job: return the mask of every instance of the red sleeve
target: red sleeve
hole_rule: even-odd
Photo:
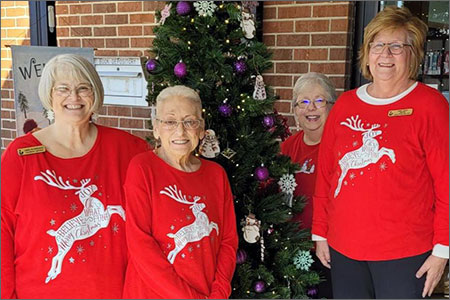
[[[129,256],[141,278],[156,293],[162,298],[176,298],[180,299],[195,298],[206,298],[206,296],[199,293],[178,275],[173,267],[167,260],[160,248],[156,240],[152,237],[151,232],[152,217],[150,213],[151,209],[151,196],[147,179],[139,163],[134,160],[130,164],[128,169],[126,182],[124,186],[126,198],[126,210],[127,218],[126,227],[127,243],[129,251]]]
[[[14,212],[15,206],[19,197],[22,174],[22,164],[12,144],[3,154],[1,160],[1,185],[3,188],[1,194],[1,298],[6,299],[17,298],[15,289],[14,240],[16,221],[17,217]]]
[[[317,175],[313,200],[313,217],[311,233],[327,239],[328,225],[328,216],[327,209],[329,202],[329,197],[331,185],[331,180],[333,173],[333,158],[334,128],[333,110],[334,106],[327,119],[324,129],[319,148],[317,168]]]
[[[224,176],[224,192],[225,197],[223,215],[223,227],[222,232],[223,234],[217,260],[217,266],[214,280],[211,289],[210,299],[228,299],[231,293],[231,281],[234,273],[236,262],[236,253],[238,245],[238,240],[233,200],[233,196],[231,192],[230,186],[225,173]]]
[[[439,99],[431,99],[436,101],[437,105],[431,107],[426,117],[426,123],[422,128],[422,146],[424,150],[428,168],[432,177],[435,194],[434,229],[433,245],[439,244],[447,246],[449,245],[449,153],[449,103],[440,95]]]

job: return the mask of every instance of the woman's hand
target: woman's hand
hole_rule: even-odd
[[[434,289],[437,285],[444,271],[448,259],[442,258],[436,256],[430,255],[426,260],[419,270],[417,272],[415,277],[420,278],[427,272],[424,288],[422,293],[422,297],[425,297],[426,295],[431,296]]]
[[[331,263],[329,247],[327,242],[326,240],[324,241],[316,241],[316,255],[324,266],[330,269],[331,269],[330,261]]]

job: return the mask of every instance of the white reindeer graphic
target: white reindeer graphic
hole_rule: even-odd
[[[166,189],[159,192],[168,196],[178,202],[191,205],[190,208],[195,218],[194,222],[180,229],[175,233],[168,233],[167,236],[174,239],[175,247],[168,255],[167,258],[172,265],[178,253],[190,242],[200,241],[204,237],[209,236],[212,230],[216,228],[217,236],[219,233],[219,229],[217,224],[213,222],[210,222],[208,217],[202,210],[207,206],[203,203],[197,203],[201,198],[198,196],[194,196],[194,202],[187,201],[186,196],[182,194],[181,190],[177,189],[176,185],[164,188]]]
[[[363,145],[359,148],[353,151],[347,153],[338,161],[342,172],[338,181],[338,184],[334,194],[334,198],[339,194],[343,180],[350,169],[361,169],[362,168],[372,163],[376,163],[383,155],[387,155],[394,164],[396,160],[394,150],[383,147],[379,149],[379,144],[375,137],[382,134],[382,130],[373,130],[381,126],[378,124],[373,124],[371,128],[365,129],[361,123],[362,122],[359,118],[359,114],[354,117],[346,118],[346,122],[342,122],[339,124],[346,126],[355,131],[362,131],[362,139]]]
[[[63,259],[73,245],[75,241],[82,240],[94,235],[99,229],[107,227],[109,223],[112,214],[119,214],[125,221],[125,212],[121,205],[108,205],[105,210],[104,206],[100,200],[92,196],[98,189],[95,184],[87,185],[91,179],[82,179],[80,188],[71,185],[68,180],[64,182],[61,176],[57,177],[55,171],[46,170],[46,172],[40,172],[42,176],[35,176],[33,180],[41,180],[51,186],[64,190],[77,190],[75,193],[84,207],[83,211],[78,215],[66,221],[56,230],[48,230],[47,233],[55,238],[59,250],[52,260],[52,264],[45,282],[47,283],[51,280],[55,279],[61,272]]]

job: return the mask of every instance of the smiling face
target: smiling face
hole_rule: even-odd
[[[329,112],[329,104],[328,104],[321,108],[317,108],[314,103],[310,103],[306,108],[301,108],[297,105],[295,108],[294,112],[299,125],[305,132],[305,134],[315,131],[322,131]],[[311,84],[305,85],[299,93],[296,102],[304,100],[304,99],[309,100],[312,102],[317,99],[322,99],[327,100],[327,94],[320,84],[313,83]]]
[[[51,102],[55,117],[55,122],[66,122],[74,124],[88,123],[92,113],[94,101],[94,95],[91,84],[86,80],[81,80],[74,78],[80,76],[73,76],[73,70],[66,65],[61,65],[61,68],[58,70],[55,82],[52,88],[51,97]]]
[[[161,138],[161,149],[170,159],[175,160],[185,157],[189,157],[198,145],[200,139],[204,138],[204,127],[202,121],[197,129],[186,129],[182,123],[178,123],[175,128],[171,129],[163,121],[192,121],[201,120],[201,110],[199,104],[183,96],[173,96],[167,98],[162,101],[157,103],[157,116],[153,123],[154,127],[154,135],[156,139]]]
[[[373,81],[376,82],[376,81],[391,85],[400,85],[408,81],[408,77],[411,55],[411,48],[408,46],[404,46],[402,54],[393,55],[386,46],[381,54],[375,54],[369,50],[369,66],[370,72],[373,77]],[[383,30],[376,35],[373,40],[374,43],[395,43],[408,44],[407,31],[403,29],[393,30]]]

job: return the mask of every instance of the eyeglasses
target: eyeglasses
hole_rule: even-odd
[[[398,43],[389,43],[375,42],[371,42],[370,44],[369,42],[370,51],[374,54],[381,54],[384,50],[385,46],[387,46],[391,54],[396,55],[403,53],[405,45],[406,46],[411,46],[410,44]]]
[[[72,93],[72,91],[75,91],[76,95],[77,95],[81,97],[88,97],[93,95],[93,90],[92,86],[86,84],[82,84],[75,88],[75,90],[70,88],[70,87],[63,85],[53,87],[53,89],[58,96],[66,98],[70,96]]]
[[[172,120],[167,120],[155,119],[158,121],[162,124],[163,128],[169,130],[173,130],[177,128],[179,123],[182,123],[184,128],[189,130],[190,129],[198,129],[203,121],[204,120],[196,120],[192,119],[180,121]]]
[[[295,102],[294,107],[299,107],[300,109],[304,109],[308,107],[312,102],[317,109],[322,108],[326,106],[327,102],[328,101],[322,98],[318,98],[314,100],[305,99],[299,100]]]

